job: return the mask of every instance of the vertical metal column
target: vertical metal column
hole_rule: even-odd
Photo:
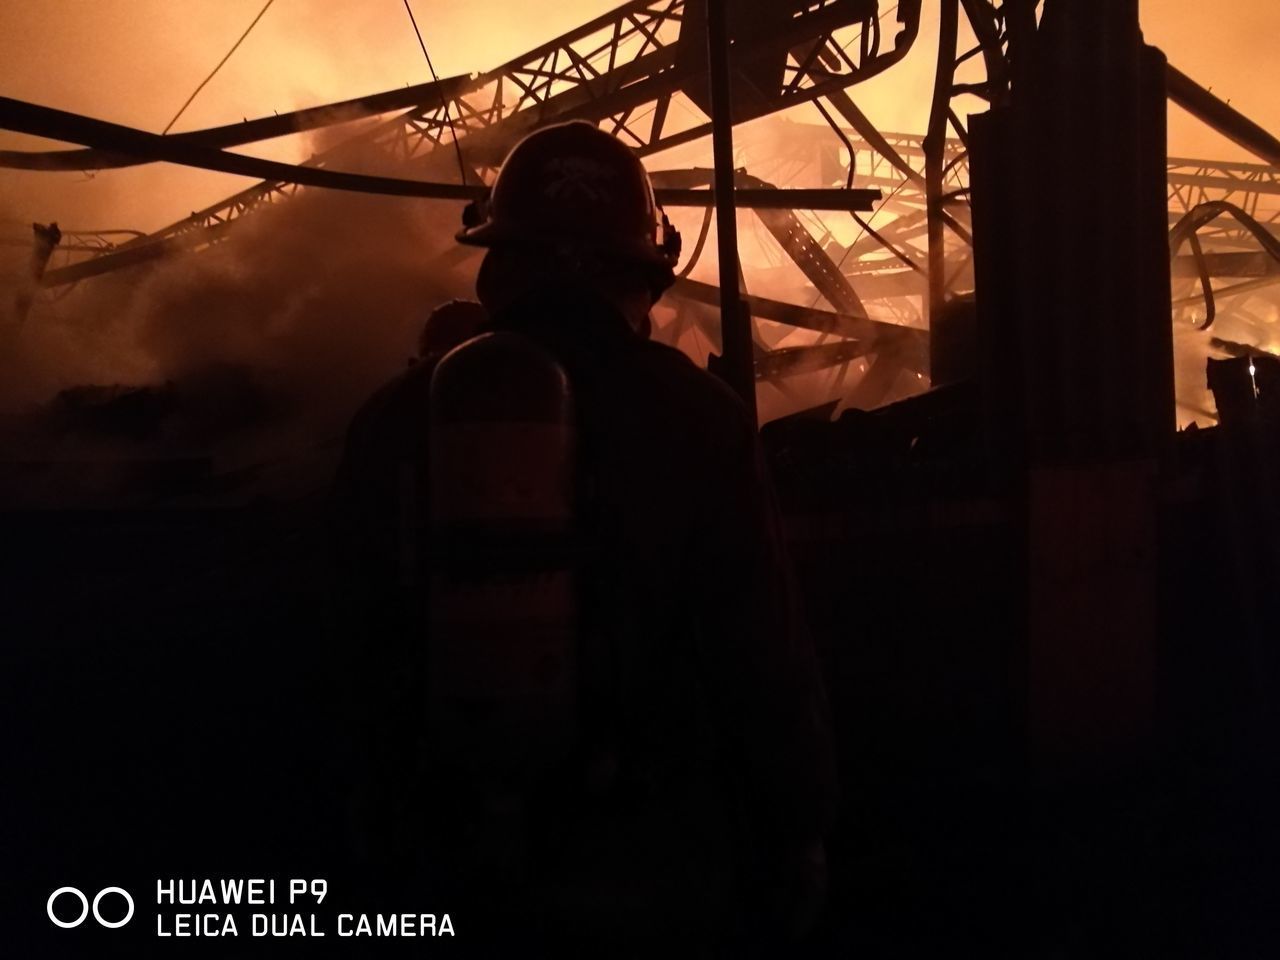
[[[992,453],[1011,495],[1024,502],[1026,641],[1023,667],[1028,745],[1038,771],[1051,778],[1089,775],[1143,757],[1157,744],[1163,591],[1167,590],[1161,563],[1161,465],[1168,457],[1175,433],[1168,235],[1165,63],[1161,53],[1142,44],[1137,0],[1047,0],[1033,43],[1016,50],[1024,71],[1015,77],[1010,105],[975,119],[970,129],[978,311],[984,348],[985,392]],[[1070,176],[1076,144],[1105,143],[1087,196],[1046,188]]]
[[[719,262],[722,357],[717,372],[741,397],[755,419],[757,412],[751,322],[742,300],[739,285],[739,265],[734,187],[735,176],[732,131],[733,124],[730,73],[730,44],[727,13],[727,0],[706,0],[709,82],[713,130],[712,135]]]
[[[943,187],[947,132],[950,115],[956,61],[959,9],[959,0],[942,0],[941,7],[935,85],[928,130],[924,141],[928,222],[928,316],[931,327],[937,322],[945,302],[946,267]]]

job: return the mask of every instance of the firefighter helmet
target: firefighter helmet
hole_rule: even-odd
[[[581,120],[545,127],[525,137],[508,155],[486,199],[469,205],[463,216],[464,227],[457,235],[458,242],[487,247],[509,243],[529,243],[559,245],[654,266],[666,277],[660,288],[668,287],[680,250],[680,236],[656,202],[649,176],[635,154],[616,138]]]

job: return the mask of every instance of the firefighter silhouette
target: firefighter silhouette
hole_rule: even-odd
[[[472,908],[475,926],[517,943],[596,945],[607,956],[624,940],[641,956],[678,936],[682,945],[761,944],[811,921],[822,879],[822,837],[834,807],[834,777],[824,699],[811,647],[799,623],[776,511],[752,420],[734,394],[679,352],[649,340],[651,307],[672,283],[681,240],[655,201],[648,175],[629,147],[586,122],[541,128],[513,148],[485,200],[468,207],[458,241],[487,248],[476,290],[488,316],[486,332],[449,352],[435,367],[421,422],[430,439],[426,468],[421,631],[421,796],[432,823],[421,857]]]

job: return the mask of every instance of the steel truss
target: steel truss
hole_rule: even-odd
[[[597,123],[630,143],[643,156],[704,138],[710,131],[705,86],[705,37],[696,4],[675,0],[630,3],[469,82],[450,85],[454,92],[379,124],[310,161],[315,166],[342,169],[376,156],[379,165],[440,177],[459,173],[447,164],[456,135],[464,164],[460,178],[487,183],[510,146],[528,131],[551,121],[582,119]],[[742,4],[734,23],[735,122],[741,123],[834,93],[886,70],[903,58],[918,33],[920,0],[906,0],[895,7],[896,21],[881,13],[877,0],[821,0],[813,3],[783,2],[763,9]],[[148,236],[113,248],[121,266],[173,249],[196,249],[219,240],[236,221],[260,207],[285,201],[302,188],[295,184],[265,181]],[[838,313],[866,318],[856,294],[820,245],[792,211],[759,211],[762,219]],[[811,363],[758,364],[761,371],[811,370]],[[821,356],[837,357],[840,351],[823,350]],[[445,143],[449,153],[434,152]]]
[[[851,244],[840,244],[813,212],[757,212],[761,222],[830,310],[750,297],[753,316],[820,333],[812,358],[801,358],[795,347],[775,364],[765,338],[756,336],[757,376],[780,387],[784,377],[834,367],[833,383],[845,383],[853,356],[865,370],[870,343],[841,331],[850,321],[895,324],[919,334],[949,298],[972,291],[972,242],[968,201],[968,132],[956,104],[964,96],[1004,104],[1035,29],[1042,0],[942,0],[934,98],[926,136],[883,133],[859,110],[850,88],[898,63],[918,38],[921,0],[907,0],[884,12],[878,0],[786,0],[767,6],[742,4],[734,24],[735,122],[757,119],[801,103],[813,102],[829,126],[790,124],[790,138],[808,137],[815,156],[846,146],[846,183],[883,190],[885,201]],[[545,123],[575,118],[599,124],[647,156],[703,138],[711,131],[705,91],[705,38],[697,0],[630,2],[487,73],[423,86],[423,103],[373,125],[307,163],[336,170],[368,163],[413,175],[488,183],[507,150],[521,135]],[[1269,165],[1169,160],[1170,226],[1207,203],[1228,202],[1268,230],[1280,212],[1280,170]],[[122,266],[169,250],[196,249],[221,240],[241,217],[296,195],[298,184],[264,181],[141,239],[102,244]],[[1193,252],[1175,260],[1175,275],[1230,296],[1213,278],[1241,277],[1260,282],[1280,273],[1241,218],[1201,218],[1187,241]],[[904,372],[928,373],[918,350],[883,349],[869,361]],[[245,132],[229,127],[180,135],[213,145],[245,142]],[[884,399],[897,374],[884,370],[869,379],[887,388],[860,392],[859,403],[873,405]],[[686,278],[676,291],[692,305],[710,303],[715,297]],[[319,126],[337,114],[319,108],[298,112],[298,125]],[[826,337],[846,338],[862,346],[831,349]],[[695,309],[694,316],[714,344],[716,332]],[[389,93],[347,103],[385,105]],[[457,137],[463,165],[453,164],[452,137]],[[975,42],[960,50],[961,23]],[[682,308],[677,324],[690,323]]]

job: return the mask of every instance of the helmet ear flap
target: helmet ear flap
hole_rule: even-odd
[[[678,259],[682,248],[682,239],[680,233],[671,222],[665,212],[659,210],[660,220],[660,240],[657,246],[662,254],[673,266]]]
[[[651,300],[654,304],[660,299],[664,292],[674,284],[676,279],[674,269],[682,249],[682,239],[680,234],[664,211],[658,208],[658,234],[655,238],[659,261],[652,264],[649,270],[649,284]]]

